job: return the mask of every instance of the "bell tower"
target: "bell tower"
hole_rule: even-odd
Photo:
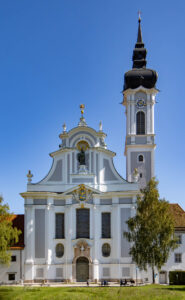
[[[124,79],[123,98],[123,105],[125,106],[126,122],[126,138],[125,145],[126,167],[126,176],[128,181],[131,182],[138,178],[140,188],[144,187],[154,175],[154,151],[156,146],[155,143],[154,118],[154,110],[156,95],[158,91],[155,86],[157,81],[157,74],[155,70],[146,68],[147,61],[146,60],[147,51],[142,40],[141,24],[141,20],[139,16],[138,25],[138,30],[137,41],[134,47],[132,61],[133,59],[133,65],[132,69],[125,73]]]

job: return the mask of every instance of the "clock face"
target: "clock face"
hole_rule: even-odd
[[[145,106],[145,101],[142,99],[138,99],[137,102],[137,107],[140,108]]]

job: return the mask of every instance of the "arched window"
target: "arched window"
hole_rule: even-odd
[[[139,111],[138,113],[137,111],[136,120],[136,134],[145,134],[145,113],[143,111]]]
[[[63,244],[60,243],[56,245],[56,257],[61,258],[64,254],[64,248]]]
[[[143,155],[139,155],[138,157],[138,161],[141,162],[145,161],[144,160]]]
[[[109,257],[110,256],[111,248],[109,244],[108,243],[104,243],[102,246],[102,256],[107,257]]]

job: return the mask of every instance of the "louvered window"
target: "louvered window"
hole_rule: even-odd
[[[136,132],[136,134],[140,135],[141,134],[145,134],[145,113],[143,111],[139,111],[138,113],[137,111],[136,120],[137,127]]]
[[[111,238],[111,214],[108,212],[104,213],[102,213],[102,238]]]
[[[89,238],[89,209],[77,209],[76,212],[76,238]]]
[[[56,238],[59,239],[63,239],[65,238],[64,229],[64,213],[57,213],[56,216]]]

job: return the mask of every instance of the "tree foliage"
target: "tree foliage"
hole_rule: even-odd
[[[153,282],[155,282],[154,269],[155,267],[160,270],[167,260],[171,251],[177,247],[177,239],[174,234],[174,220],[169,207],[169,203],[163,199],[159,199],[159,194],[157,186],[159,182],[154,178],[152,178],[144,189],[141,189],[140,193],[137,197],[136,215],[127,221],[129,231],[124,233],[129,242],[133,242],[130,249],[130,253],[134,262],[135,262],[140,269],[147,270],[147,267],[150,266],[153,272]]]
[[[13,244],[18,242],[18,238],[21,232],[21,231],[16,228],[13,228],[12,225],[12,215],[9,211],[9,207],[7,204],[3,204],[3,199],[0,195],[0,263],[3,264],[8,264],[10,263],[11,253],[12,252],[8,251]]]

